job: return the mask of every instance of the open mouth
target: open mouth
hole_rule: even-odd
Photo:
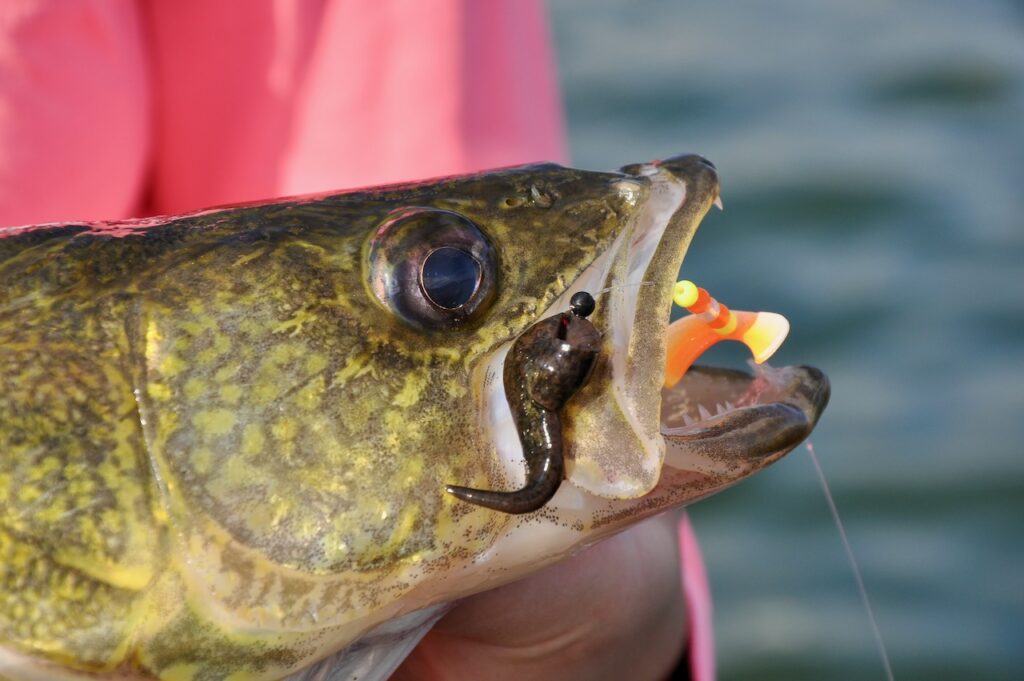
[[[784,455],[810,434],[829,398],[828,381],[820,371],[806,367],[771,368],[760,364],[754,373],[694,366],[669,388],[665,388],[673,290],[688,244],[706,212],[719,200],[718,174],[712,165],[702,157],[690,155],[626,167],[610,189],[628,195],[636,210],[614,244],[587,268],[548,309],[557,313],[568,309],[571,297],[584,290],[594,295],[598,305],[591,319],[603,339],[600,357],[590,378],[564,409],[565,477],[577,488],[599,498],[624,500],[644,497],[657,487],[665,465],[678,473],[699,477],[716,489],[740,480]],[[504,349],[488,364],[483,410],[499,454],[505,486],[514,487],[522,482],[523,454],[499,378],[505,355]]]
[[[648,164],[623,167],[625,181],[650,182],[642,207],[605,262],[573,285],[567,296],[582,288],[609,290],[599,301],[599,325],[606,336],[609,360],[599,381],[614,388],[600,395],[581,393],[573,419],[586,425],[579,431],[592,430],[601,418],[618,420],[632,430],[633,441],[626,444],[618,434],[606,435],[611,444],[604,448],[585,440],[573,444],[570,477],[574,483],[600,496],[627,498],[641,496],[656,484],[662,465],[703,474],[724,485],[742,479],[787,453],[810,434],[829,398],[829,386],[823,372],[807,367],[773,368],[759,364],[753,373],[693,366],[670,388],[661,388],[665,378],[669,311],[672,307],[672,291],[685,251],[705,212],[719,201],[718,175],[713,165],[699,156],[688,155]],[[640,465],[626,460],[640,449]],[[588,417],[588,411],[602,416]]]
[[[763,364],[755,365],[753,373],[727,369],[700,366],[691,367],[676,385],[662,390],[661,414],[661,431],[666,443],[665,464],[674,468],[693,470],[726,482],[740,479],[776,460],[795,447],[811,433],[829,398],[829,384],[824,374],[816,369],[804,366],[775,368]]]
[[[690,366],[678,382],[661,390],[659,432],[665,443],[665,466],[702,473],[726,483],[743,478],[779,458],[796,446],[810,434],[829,398],[829,384],[823,373],[811,367],[772,367],[751,362],[753,373],[699,366]],[[686,204],[706,210],[713,203],[719,203],[717,175],[711,163],[697,156],[685,156],[639,168],[644,174],[660,176],[660,182],[681,181],[688,193],[679,212],[685,212]],[[662,283],[671,272],[671,263],[658,263],[656,253],[645,269],[645,276],[657,282],[663,296],[667,287]],[[681,219],[676,213],[665,230],[672,230],[672,221]],[[662,249],[670,247],[662,237]],[[689,234],[697,227],[693,222]]]

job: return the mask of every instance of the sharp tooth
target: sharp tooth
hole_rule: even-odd
[[[726,409],[725,405],[721,403],[717,403],[716,406],[716,415],[723,414],[726,410]]]
[[[712,415],[705,406],[701,404],[702,405],[698,405],[698,410],[701,420],[711,419]]]
[[[724,210],[724,206],[722,200],[720,196],[717,196],[714,202],[714,205],[720,210]]]
[[[694,424],[695,420],[692,416],[687,413],[684,413],[682,418],[683,418],[684,425],[689,426]]]
[[[736,409],[735,405],[732,401],[726,400],[725,405],[726,409],[730,411]]]

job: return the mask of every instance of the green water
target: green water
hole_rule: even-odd
[[[600,169],[685,151],[702,152],[720,168],[726,211],[710,214],[691,247],[683,272],[733,307],[781,311],[794,329],[776,359],[823,367],[833,382],[833,400],[813,439],[871,592],[897,679],[1024,679],[1024,99],[1024,6],[1010,0],[903,0],[644,1],[551,0],[551,9],[565,95],[572,155],[576,164]],[[709,564],[715,600],[721,680],[882,679],[882,666],[842,548],[806,453],[800,449],[759,476],[691,509]],[[718,350],[716,362],[742,362],[742,352]]]

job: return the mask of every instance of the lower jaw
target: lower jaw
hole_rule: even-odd
[[[703,367],[693,367],[675,387],[662,390],[661,431],[667,443],[665,465],[677,469],[696,471],[727,483],[738,481],[765,467],[793,449],[810,434],[829,398],[829,382],[820,371],[806,367],[789,367],[775,368],[765,365],[755,365],[753,374],[732,370]]]

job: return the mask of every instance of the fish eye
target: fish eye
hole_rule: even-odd
[[[458,248],[445,246],[431,251],[423,261],[420,279],[420,285],[430,301],[442,308],[452,310],[458,309],[470,301],[480,282],[481,266],[472,255]]]
[[[467,217],[453,211],[422,207],[398,210],[389,215],[372,234],[364,254],[364,266],[370,286],[378,300],[390,311],[411,326],[425,330],[458,328],[468,324],[490,305],[496,292],[498,269],[496,252],[483,231]]]

